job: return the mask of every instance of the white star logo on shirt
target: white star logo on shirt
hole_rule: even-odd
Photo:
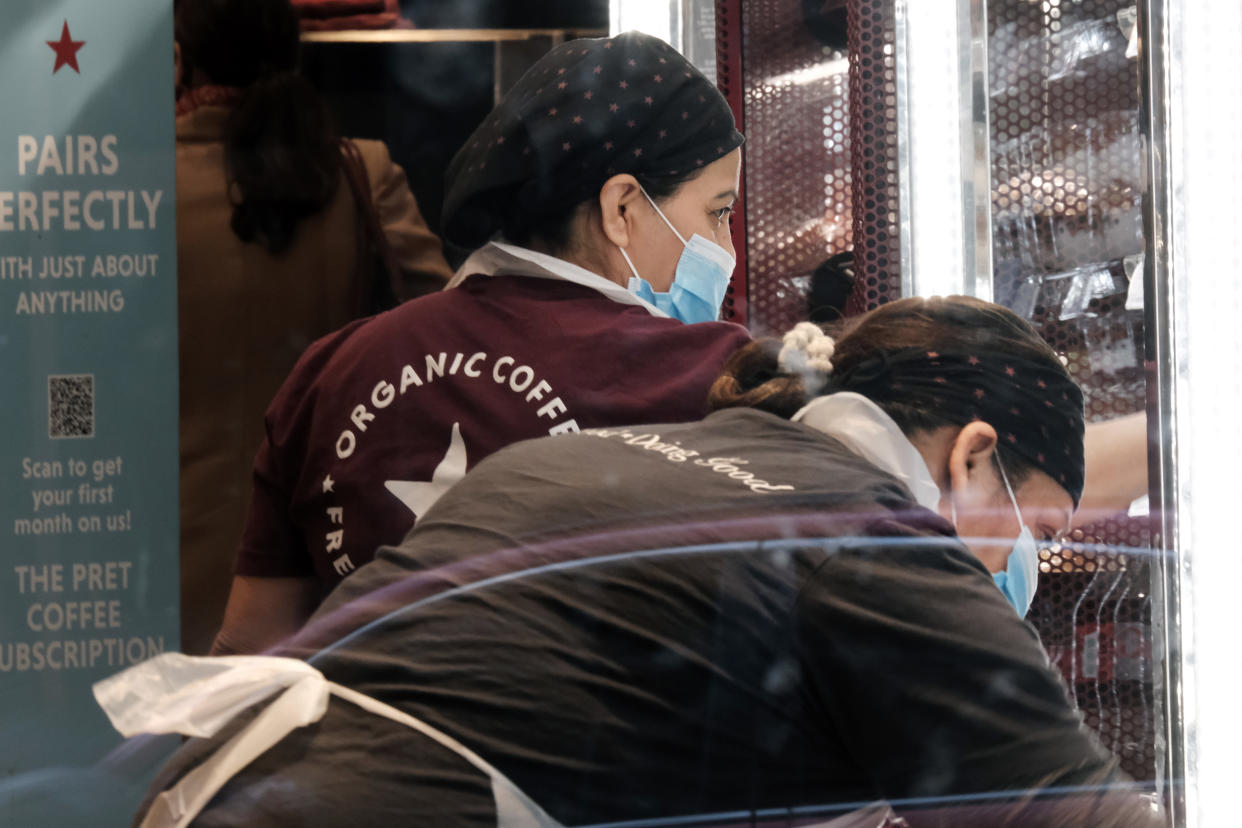
[[[322,486],[324,493],[330,493],[334,491],[334,487],[335,481],[328,474],[324,479]]]
[[[385,487],[395,496],[415,515],[416,523],[447,490],[465,475],[467,463],[466,447],[458,423],[454,423],[449,447],[444,457],[434,471],[430,481],[414,481],[390,480],[385,482]]]

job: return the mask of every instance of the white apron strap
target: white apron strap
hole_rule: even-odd
[[[560,828],[559,824],[495,767],[453,738],[428,724],[387,704],[343,686],[329,682],[330,689],[333,694],[370,712],[403,724],[423,734],[455,753],[488,776],[491,781],[497,815],[497,828]]]
[[[139,828],[184,828],[195,818],[219,790],[237,773],[295,729],[311,723],[321,717],[323,713],[308,719],[303,712],[316,703],[315,697],[324,695],[324,681],[321,676],[317,682],[314,678],[302,679],[287,689],[245,728],[218,749],[211,757],[181,779],[178,783],[155,798]]]
[[[126,737],[141,732],[173,732],[210,737],[241,711],[282,688],[287,688],[257,717],[175,785],[157,796],[139,828],[182,828],[188,825],[231,778],[295,729],[318,721],[326,711],[328,695],[335,695],[367,711],[410,727],[451,750],[490,778],[499,828],[562,828],[495,767],[456,740],[424,722],[374,698],[326,680],[319,671],[298,660],[268,657],[196,658],[170,652],[96,684],[95,696],[114,724]]]

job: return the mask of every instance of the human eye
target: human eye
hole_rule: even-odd
[[[727,220],[731,223],[731,219],[734,212],[734,208],[732,204],[719,208],[710,212],[716,219],[718,225]]]

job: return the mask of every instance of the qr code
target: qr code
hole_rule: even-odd
[[[60,375],[48,377],[49,409],[49,437],[54,439],[61,438],[86,438],[95,436],[95,388],[93,375]]]

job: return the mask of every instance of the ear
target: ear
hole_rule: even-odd
[[[949,478],[951,495],[955,502],[970,504],[976,499],[982,482],[991,480],[994,475],[991,461],[997,445],[998,437],[994,428],[988,423],[976,420],[963,427],[953,441],[949,455]]]
[[[603,233],[611,243],[623,248],[629,246],[633,229],[634,209],[638,202],[644,200],[641,187],[636,179],[631,174],[619,174],[607,180],[600,190],[599,201],[602,215],[601,220]]]

